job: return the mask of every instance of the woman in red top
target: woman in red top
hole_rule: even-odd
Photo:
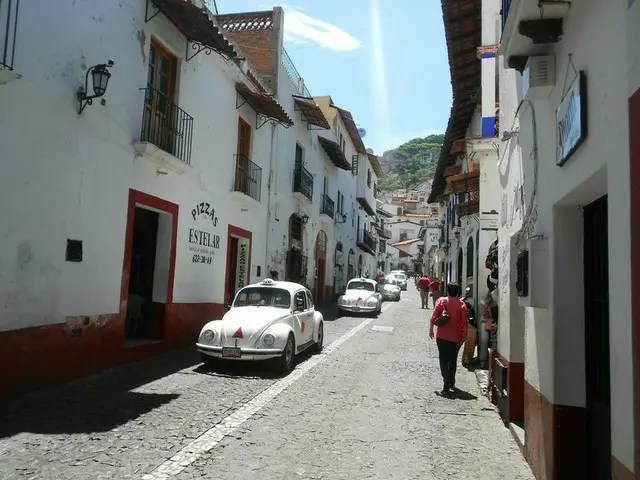
[[[447,296],[438,299],[431,316],[429,334],[430,338],[434,339],[434,321],[441,316],[445,307],[449,316],[448,322],[437,328],[436,339],[439,355],[439,362],[444,385],[442,393],[447,394],[455,391],[455,379],[458,353],[460,348],[467,336],[468,322],[466,305],[458,297],[460,293],[460,286],[452,283],[447,285]]]

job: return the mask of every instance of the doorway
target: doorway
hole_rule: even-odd
[[[250,283],[251,262],[252,232],[230,225],[229,224],[227,239],[227,259],[225,283],[225,294],[224,298],[227,304],[233,301],[237,292]]]
[[[316,243],[316,266],[317,272],[315,286],[315,300],[317,304],[324,300],[324,294],[326,275],[326,264],[327,242],[327,236],[324,231],[320,231],[317,236]]]
[[[129,264],[129,278],[127,292],[127,304],[125,326],[125,337],[127,341],[146,341],[161,340],[164,335],[165,307],[168,300],[168,289],[172,240],[172,218],[169,214],[136,205],[133,211],[133,224],[131,242],[131,252]]]
[[[589,479],[600,479],[611,478],[611,412],[610,389],[609,310],[608,231],[608,203],[606,195],[583,208],[584,232],[583,267],[584,271],[585,343],[586,399],[587,421],[587,451]]]
[[[457,275],[456,280],[458,285],[462,288],[463,282],[463,249],[459,248],[458,252],[457,263]]]

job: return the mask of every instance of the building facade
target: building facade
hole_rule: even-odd
[[[0,360],[11,367],[0,387],[0,394],[19,392],[64,381],[117,364],[132,361],[192,343],[203,323],[223,316],[225,305],[242,286],[275,273],[310,285],[318,301],[332,299],[338,263],[357,265],[358,223],[354,212],[359,192],[350,157],[336,154],[338,136],[302,84],[295,84],[282,43],[283,9],[239,15],[262,27],[254,31],[239,28],[238,15],[218,15],[203,8],[202,2],[129,0],[114,6],[69,2],[46,6],[21,1],[19,15],[0,8],[0,25],[17,34],[11,59],[3,53],[0,69],[0,111],[0,140],[7,169],[0,181],[1,214],[7,228],[0,244],[0,296],[4,305],[0,327]],[[309,259],[304,267],[286,258],[299,237],[299,251]],[[46,41],[47,56],[34,55]],[[56,17],[67,21],[47,23],[43,19]],[[370,264],[378,262],[375,250]]]
[[[640,256],[632,246],[640,239],[637,210],[640,200],[639,142],[634,134],[640,124],[640,55],[637,46],[640,17],[638,2],[545,2],[543,7],[523,1],[471,0],[464,2],[442,2],[450,52],[477,49],[476,60],[449,57],[455,94],[449,127],[458,122],[465,97],[471,110],[480,111],[481,135],[466,141],[467,156],[481,156],[479,208],[480,224],[480,264],[485,264],[478,281],[489,271],[489,280],[497,282],[499,312],[496,350],[490,360],[491,394],[538,479],[595,478],[631,479],[640,476],[640,326],[640,318],[635,300],[640,269]],[[456,180],[437,180],[431,194],[439,195]],[[445,178],[448,150],[443,147],[439,168]],[[484,172],[497,195],[484,196]],[[475,85],[462,84],[461,77],[474,78]],[[481,94],[471,97],[466,88],[480,89]]]

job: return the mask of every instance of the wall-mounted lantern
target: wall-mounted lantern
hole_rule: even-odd
[[[114,66],[114,60],[108,60],[107,64],[98,64],[89,68],[85,76],[85,85],[79,87],[77,93],[77,97],[79,105],[78,113],[81,114],[85,107],[92,104],[92,99],[101,97],[105,94],[111,74],[108,69]],[[88,80],[90,74],[92,78],[93,95],[88,95]]]
[[[310,216],[303,212],[298,213],[298,214],[302,221],[302,224],[305,225],[308,223]]]

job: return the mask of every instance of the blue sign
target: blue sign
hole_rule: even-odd
[[[361,138],[363,138],[365,137],[367,132],[366,131],[364,128],[358,128],[358,133]]]

